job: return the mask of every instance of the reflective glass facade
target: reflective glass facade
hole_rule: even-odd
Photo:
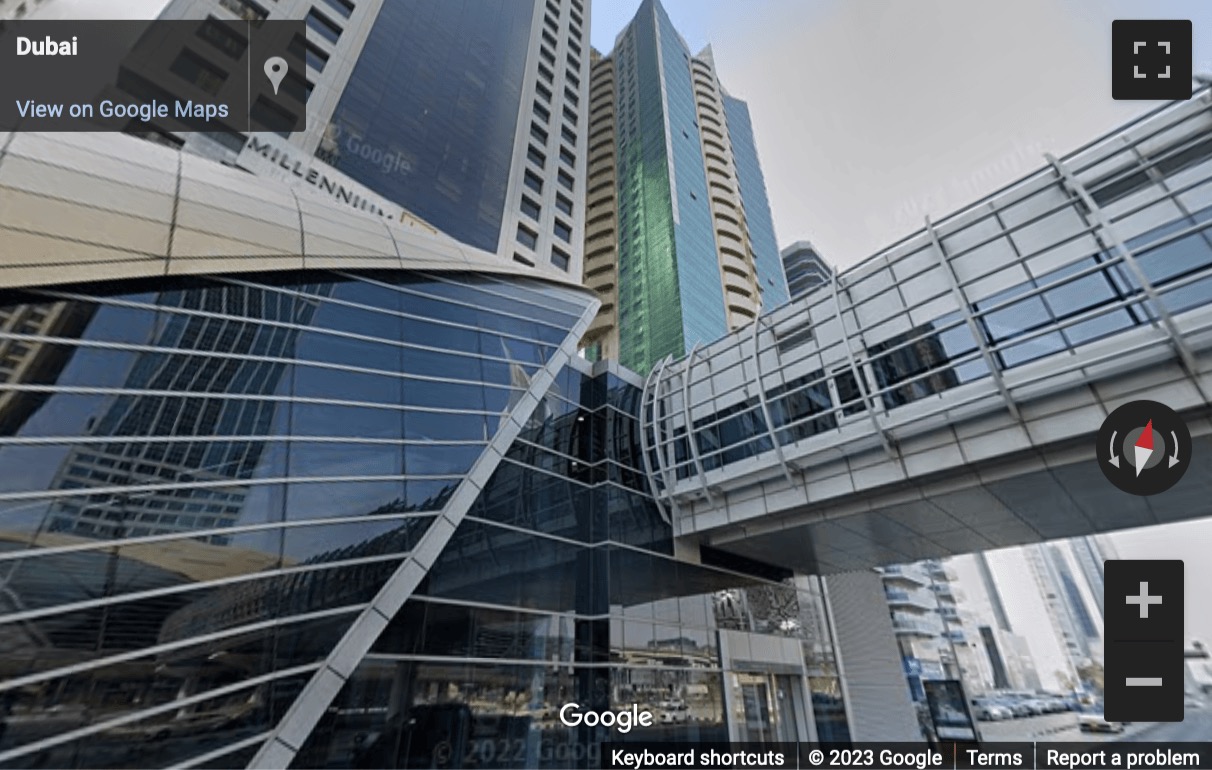
[[[503,221],[507,187],[514,160],[514,139],[530,43],[534,2],[503,0],[414,0],[383,3],[317,151],[317,156],[460,241],[495,253]]]
[[[723,293],[701,143],[697,129],[695,97],[689,64],[690,53],[661,4],[653,0],[665,106],[668,110],[665,120],[673,172],[674,214],[678,285],[682,303],[682,328],[687,350],[695,344],[712,342],[727,332]]]
[[[665,356],[681,356],[753,321],[761,310],[786,303],[788,295],[747,106],[722,91],[709,48],[694,56],[658,0],[644,0],[603,65],[595,69],[593,124],[600,133],[610,127],[609,137],[591,145],[603,152],[591,160],[589,187],[593,226],[588,229],[586,282],[602,299],[603,309],[586,345],[593,351],[605,350],[630,369],[646,375]]]
[[[343,632],[424,533],[539,369],[566,338],[588,301],[572,290],[459,275],[350,274],[313,272],[72,286],[0,294],[4,382],[0,387],[0,575],[0,719],[0,762],[7,766],[102,767],[165,766],[233,744],[272,728]]]
[[[618,141],[619,305],[620,363],[634,370],[646,373],[663,356],[682,354],[697,342],[710,342],[727,332],[724,303],[697,122],[689,63],[690,55],[659,2],[645,0],[616,47],[618,94]]]
[[[0,294],[0,577],[0,766],[159,767],[204,759],[200,766],[245,766],[359,615],[427,532],[514,407],[588,308],[584,293],[527,281],[447,274],[308,271],[64,286]],[[639,706],[656,713],[659,725],[628,734],[631,740],[799,740],[846,733],[841,696],[819,582],[705,551],[700,565],[673,558],[672,530],[647,491],[638,433],[639,387],[578,360],[558,373],[426,576],[363,659],[294,760],[295,767],[443,767],[437,736],[446,735],[470,765],[501,767],[590,767],[605,732],[559,724],[556,709],[572,700],[593,709]]]
[[[742,100],[724,94],[723,98],[728,132],[751,246],[753,251],[758,283],[762,294],[762,310],[767,312],[787,302],[790,298],[787,280],[777,243],[763,175],[757,151],[752,124],[747,104]]]
[[[525,768],[597,767],[599,740],[729,740],[740,740],[806,739],[816,729],[842,730],[836,664],[817,581],[770,572],[744,574],[730,565],[703,566],[672,559],[671,531],[645,491],[636,421],[638,389],[609,373],[593,376],[572,367],[564,371],[523,434],[517,440],[431,572],[363,662],[298,756],[298,767],[440,767],[443,740],[470,765]],[[655,714],[659,724],[624,734],[561,725],[557,709],[572,701],[587,709],[624,709],[634,703]],[[809,699],[820,712],[815,725]],[[821,691],[807,689],[811,676]]]

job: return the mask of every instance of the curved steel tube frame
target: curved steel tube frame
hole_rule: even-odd
[[[752,340],[759,402],[765,424],[781,468],[786,479],[791,486],[796,486],[780,442],[775,434],[764,383],[764,377],[761,365],[761,351],[759,347],[759,327],[764,316],[760,315],[754,320],[753,327]]]
[[[702,342],[696,342],[687,356],[685,366],[682,373],[682,389],[684,418],[689,451],[695,465],[700,481],[701,488],[711,505],[714,506],[714,499],[708,487],[704,469],[693,428],[693,421],[691,413],[690,392],[691,373]]]
[[[867,405],[867,411],[874,430],[879,436],[887,454],[891,457],[895,457],[897,453],[887,432],[880,424],[875,412],[875,399],[868,386],[866,378],[860,369],[850,344],[851,336],[843,315],[839,297],[840,274],[836,270],[830,283],[835,313],[842,333],[843,345],[849,366],[855,379],[856,385],[859,389]]]
[[[660,491],[652,464],[650,453],[653,449],[647,439],[650,424],[656,438],[655,414],[651,423],[648,422],[648,394],[653,380],[658,371],[655,367],[645,378],[640,398],[639,432],[643,466],[648,485],[662,518],[668,523],[672,525],[671,516],[662,503]],[[655,402],[653,407],[655,411]]]
[[[1155,287],[1141,268],[1134,253],[1116,231],[1113,224],[1083,184],[1064,163],[1049,153],[1044,155],[1046,159],[1066,185],[1078,198],[1087,209],[1098,228],[1096,232],[1099,240],[1122,256],[1124,263],[1137,281],[1157,316],[1164,331],[1187,373],[1197,382],[1199,369],[1192,352],[1186,344],[1169,311],[1160,300]]]

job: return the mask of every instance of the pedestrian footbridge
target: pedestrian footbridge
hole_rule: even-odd
[[[1046,157],[1044,168],[996,194],[925,228],[835,278],[832,283],[775,310],[728,337],[657,365],[646,378],[642,401],[643,438],[650,486],[683,539],[819,574],[1212,515],[1212,96],[1206,88],[1062,158]],[[1105,480],[1096,460],[1095,435],[1107,413],[1137,398],[1163,402],[1186,418],[1193,437],[1192,465],[1180,483],[1164,494],[1144,499],[1121,492]]]

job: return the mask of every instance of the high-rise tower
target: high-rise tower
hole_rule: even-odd
[[[791,298],[798,298],[806,295],[831,281],[833,277],[833,270],[809,241],[797,241],[781,250],[781,257]]]
[[[645,0],[629,25],[618,35],[613,52],[594,61],[591,79],[585,282],[604,303],[583,343],[591,357],[617,358],[625,365],[644,372],[666,355],[678,355],[753,321],[760,311],[786,302],[788,295],[746,104],[725,92],[717,77],[710,47],[694,56],[657,0]]]
[[[536,271],[580,279],[584,236],[584,187],[589,74],[589,0],[167,0],[159,20],[215,20],[188,51],[170,52],[157,85],[168,91],[233,82],[246,67],[261,67],[239,29],[282,20],[304,22],[289,48],[304,71],[293,66],[283,81],[284,92],[305,105],[306,128],[288,133],[247,132],[247,126],[216,123],[213,131],[184,133],[153,124],[137,127],[146,138],[315,190],[321,180],[362,188],[343,202],[378,197],[460,241]],[[103,18],[113,13],[108,5],[81,0],[40,0],[38,18]],[[173,57],[188,57],[189,67],[175,67]]]

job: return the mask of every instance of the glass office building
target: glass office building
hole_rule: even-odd
[[[450,2],[441,0],[384,3],[371,28],[317,152],[322,159],[455,238],[485,250],[496,251],[503,220],[507,188],[514,160],[514,138],[525,78],[534,4],[526,2]]]
[[[589,305],[584,294],[571,288],[461,273],[308,271],[90,283],[4,292],[0,317],[69,313],[88,320],[66,331],[7,328],[0,337],[55,361],[3,384],[3,392],[37,392],[42,400],[0,435],[0,539],[3,730],[0,759],[5,766],[158,767],[204,758],[216,766],[243,766],[253,759],[330,652],[448,507],[455,492]],[[602,731],[560,725],[556,709],[572,700],[594,710],[638,704],[659,714],[663,723],[631,739],[729,739],[768,739],[791,740],[846,733],[836,669],[818,582],[704,550],[702,565],[674,559],[671,528],[646,490],[637,427],[639,388],[634,376],[579,362],[561,368],[416,590],[391,619],[299,749],[293,767],[430,767],[449,748],[491,767],[594,767]]]
[[[788,282],[778,248],[762,170],[757,151],[748,105],[743,101],[724,93],[722,97],[739,190],[744,206],[745,219],[754,257],[763,312],[768,312],[790,300]]]
[[[620,363],[643,372],[662,356],[685,353],[687,340],[709,340],[723,336],[727,328],[707,195],[707,183],[697,140],[687,139],[671,146],[668,135],[695,128],[694,96],[685,59],[671,54],[684,48],[662,7],[651,0],[642,4],[634,20],[620,36],[615,48],[618,117],[617,184],[618,226],[618,324]],[[662,48],[669,49],[662,60]]]
[[[331,0],[307,11],[309,24],[316,13],[325,15],[338,37],[308,35],[310,76],[317,80],[318,95],[309,105],[312,126],[287,140],[453,238],[541,272],[551,269],[580,279],[584,220],[585,133],[588,86],[588,4],[582,0],[409,0],[349,3],[347,19],[335,19],[330,8],[347,4]],[[277,10],[279,15],[297,16],[302,7]]]
[[[606,63],[594,66],[590,108],[591,148],[611,147],[614,161],[596,154],[591,160],[587,213],[586,282],[603,300],[601,315],[582,344],[591,355],[617,353],[620,363],[643,374],[666,356],[680,356],[754,320],[761,311],[786,302],[787,292],[746,105],[725,93],[716,76],[710,49],[693,55],[658,0],[645,0],[628,26],[619,35]],[[614,191],[609,197],[596,194],[607,187]]]
[[[322,191],[351,206],[380,212],[387,218],[422,222],[461,242],[543,274],[562,274],[580,281],[583,243],[589,61],[587,0],[168,0],[157,17],[164,20],[207,19],[239,23],[302,21],[287,48],[293,58],[283,88],[306,103],[306,125],[288,133],[276,121],[251,132],[244,126],[188,134],[162,126],[147,137],[229,165]],[[211,39],[184,54],[226,72],[232,62],[228,48]]]

